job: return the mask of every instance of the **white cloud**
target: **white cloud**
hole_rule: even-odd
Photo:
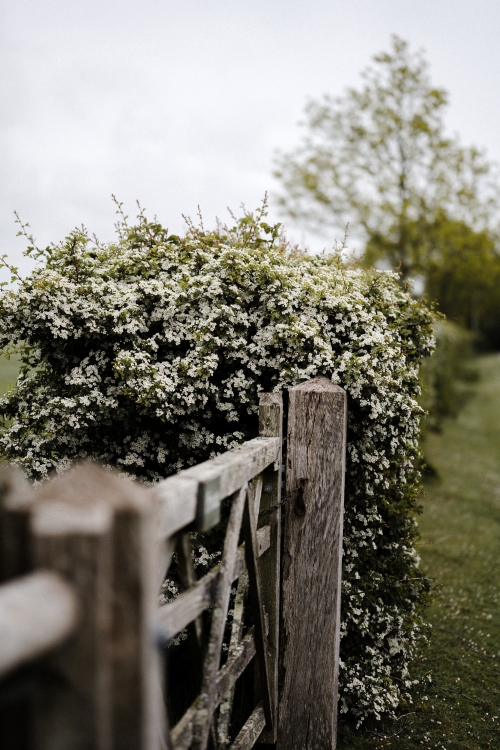
[[[0,249],[18,260],[23,241],[15,239],[12,211],[18,209],[42,244],[59,239],[75,225],[84,223],[104,239],[111,237],[115,217],[110,195],[115,192],[133,215],[136,198],[174,231],[182,230],[182,213],[194,214],[199,203],[209,224],[229,206],[256,206],[266,190],[273,190],[272,160],[275,147],[288,148],[298,140],[297,124],[307,97],[340,92],[347,85],[352,85],[373,54],[387,47],[392,32],[427,50],[434,82],[450,89],[452,104],[449,121],[452,130],[461,132],[464,141],[488,146],[491,156],[500,157],[497,133],[500,105],[495,88],[500,72],[496,35],[500,14],[500,4],[490,0],[478,4],[469,0],[416,0],[402,4],[399,0],[352,0],[349,4],[335,0],[239,0],[182,0],[141,0],[79,3],[75,0],[4,0],[0,47],[0,169]],[[313,239],[312,246],[318,249],[323,242]],[[292,233],[302,240],[300,229]]]

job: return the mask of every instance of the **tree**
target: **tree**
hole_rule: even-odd
[[[488,344],[497,347],[499,343],[500,327],[500,300],[498,293],[500,274],[500,258],[494,236],[486,231],[475,231],[462,221],[445,220],[436,222],[425,229],[426,291],[429,298],[438,300],[440,310],[451,320],[470,330]]]
[[[443,115],[448,99],[446,91],[432,86],[428,72],[428,65],[422,52],[411,53],[407,42],[394,35],[391,52],[374,56],[374,63],[362,73],[364,85],[359,89],[350,88],[338,99],[326,95],[322,101],[311,101],[306,108],[306,133],[296,151],[278,155],[277,176],[284,188],[280,202],[286,213],[295,219],[305,220],[313,229],[334,228],[343,230],[348,222],[352,231],[367,243],[366,263],[371,264],[383,258],[401,271],[403,278],[426,269],[426,231],[429,226],[448,218],[462,222],[477,231],[485,230],[498,205],[497,190],[490,164],[478,149],[462,147],[457,139],[445,134]]]

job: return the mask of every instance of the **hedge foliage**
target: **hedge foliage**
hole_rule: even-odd
[[[0,346],[20,348],[25,366],[15,387],[0,403],[4,427],[0,440],[1,451],[36,479],[44,479],[51,470],[64,471],[74,459],[93,457],[152,482],[232,447],[256,434],[259,391],[286,390],[300,381],[321,374],[346,388],[349,400],[348,455],[345,526],[340,687],[342,712],[349,711],[360,720],[394,710],[412,688],[408,665],[426,631],[418,609],[430,585],[420,573],[415,549],[418,484],[419,363],[433,348],[432,314],[401,287],[395,274],[346,268],[338,251],[309,258],[290,249],[278,227],[268,226],[261,211],[213,231],[190,225],[185,237],[174,236],[141,214],[133,227],[123,219],[117,226],[117,240],[107,245],[91,240],[84,230],[71,233],[62,243],[38,252],[39,264],[29,277],[4,290],[0,300]]]
[[[431,357],[423,361],[420,371],[420,379],[422,386],[422,392],[419,402],[427,414],[421,427],[421,437],[425,438],[428,431],[440,431],[446,418],[456,418],[470,396],[471,386],[478,378],[478,372],[474,360],[474,337],[469,331],[454,323],[440,318],[434,325],[436,346]]]

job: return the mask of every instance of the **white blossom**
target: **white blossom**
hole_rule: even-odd
[[[347,389],[349,410],[346,496],[344,530],[340,686],[341,712],[351,711],[359,720],[392,712],[409,692],[403,678],[425,632],[417,607],[427,583],[418,575],[413,514],[417,482],[418,431],[422,410],[418,404],[418,364],[433,347],[430,313],[403,290],[394,274],[348,269],[337,255],[310,257],[288,253],[283,238],[249,222],[213,233],[191,229],[184,239],[169,237],[162,228],[141,218],[136,227],[120,226],[116,244],[94,246],[85,234],[75,231],[64,243],[47,251],[35,271],[14,289],[4,289],[0,302],[0,341],[3,346],[18,346],[26,365],[15,386],[0,403],[5,425],[0,441],[3,453],[38,480],[68,467],[73,460],[91,457],[153,482],[256,436],[259,392],[284,391],[302,380],[322,374]],[[215,559],[215,551],[199,547],[197,566]],[[177,593],[168,583],[161,596],[167,601]]]

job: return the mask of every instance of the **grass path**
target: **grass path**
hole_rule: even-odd
[[[500,356],[487,356],[479,360],[480,380],[471,399],[466,405],[457,420],[448,422],[442,433],[428,436],[425,456],[438,472],[438,478],[427,483],[423,514],[419,523],[422,535],[419,551],[423,570],[441,584],[439,595],[427,614],[434,629],[430,647],[415,667],[420,674],[432,673],[432,682],[427,683],[406,715],[394,723],[382,725],[377,733],[355,732],[344,726],[338,750],[361,748],[403,750],[420,747],[479,750],[483,748],[500,748]]]
[[[4,355],[0,355],[0,396],[4,395],[10,386],[14,385],[16,382],[20,367],[20,362],[18,356],[13,356],[8,360]]]

